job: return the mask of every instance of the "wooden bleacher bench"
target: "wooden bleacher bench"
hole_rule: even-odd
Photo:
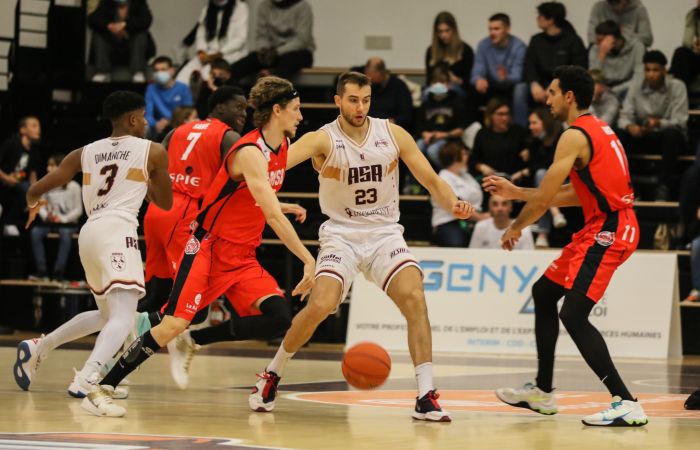
[[[627,154],[628,159],[639,160],[649,160],[658,161],[662,160],[662,155],[658,154]],[[679,161],[695,161],[695,155],[679,155],[677,159]]]
[[[36,294],[76,295],[81,296],[91,295],[91,291],[84,282],[68,281],[61,282],[55,281],[47,281],[23,279],[0,279],[0,286],[28,287],[33,289]]]

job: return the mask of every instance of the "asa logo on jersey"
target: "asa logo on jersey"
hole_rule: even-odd
[[[613,244],[615,240],[615,232],[605,231],[601,231],[595,235],[595,239],[598,244],[602,246],[607,247]]]
[[[111,259],[110,257],[111,264],[114,270],[119,271],[123,271],[125,267],[126,263],[124,254],[122,253],[116,253],[116,252],[111,254]]]
[[[381,182],[383,172],[381,164],[374,164],[376,165],[353,167],[349,167],[348,178],[348,185],[364,182]]]
[[[198,239],[194,236],[191,236],[189,240],[187,242],[185,248],[185,254],[190,255],[196,254],[199,251],[200,247],[200,243]]]

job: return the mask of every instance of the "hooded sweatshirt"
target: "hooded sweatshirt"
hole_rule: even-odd
[[[256,36],[255,51],[266,48],[275,48],[278,54],[281,55],[295,51],[306,50],[313,53],[315,45],[312,33],[313,17],[311,8],[308,2],[304,0],[263,0],[258,7],[258,14],[256,28]]]
[[[594,4],[590,15],[588,29],[588,40],[589,44],[595,43],[595,29],[598,24],[608,20],[612,20],[619,24],[623,32],[628,34],[635,35],[640,42],[646,47],[652,46],[653,40],[653,36],[650,21],[647,10],[640,0],[629,0],[628,4],[621,14],[617,14],[605,0],[601,0]]]
[[[552,75],[555,68],[561,65],[577,65],[587,68],[588,64],[588,58],[584,44],[568,21],[557,36],[551,36],[544,32],[536,33],[531,39],[526,53],[524,75],[524,80],[529,83],[538,82],[542,87],[546,88],[552,80]]]
[[[643,77],[643,58],[645,51],[644,45],[633,36],[626,37],[622,48],[618,51],[614,50],[608,53],[606,57],[602,61],[598,59],[599,47],[597,44],[592,46],[589,51],[589,69],[598,69],[602,71],[608,85],[617,87],[628,84],[633,77],[639,79]]]

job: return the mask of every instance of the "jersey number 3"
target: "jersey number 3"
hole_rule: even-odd
[[[114,180],[117,174],[118,170],[118,165],[112,164],[103,167],[100,171],[100,175],[107,175],[105,180],[105,184],[97,193],[98,196],[103,196],[107,194],[112,188],[114,183]]]

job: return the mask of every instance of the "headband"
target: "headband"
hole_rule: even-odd
[[[293,89],[292,90],[278,95],[267,101],[261,104],[258,109],[261,109],[274,106],[274,104],[279,103],[284,100],[290,101],[294,99],[299,97],[299,94],[297,90]]]

